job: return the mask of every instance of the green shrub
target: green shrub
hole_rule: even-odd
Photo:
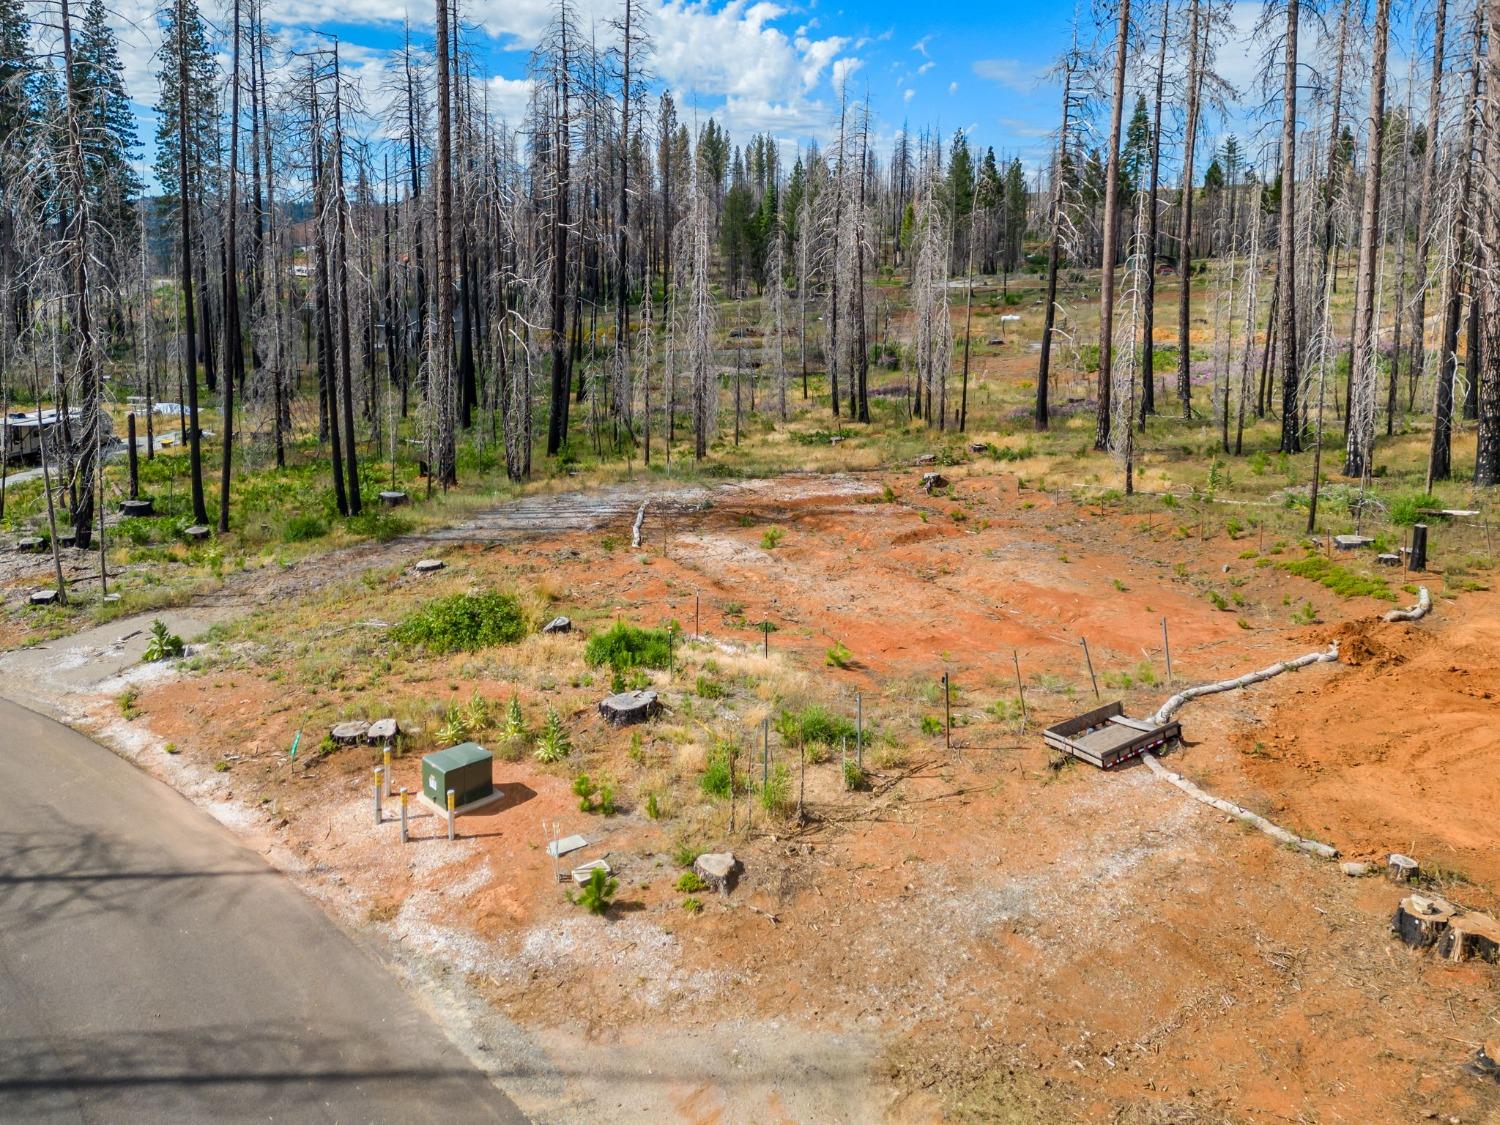
[[[708,796],[720,799],[728,799],[736,788],[744,789],[742,779],[736,778],[733,772],[730,749],[728,745],[722,744],[711,752],[699,783],[701,791]]]
[[[700,674],[696,679],[695,688],[695,694],[701,698],[708,699],[715,699],[722,698],[727,692],[722,684],[708,676]]]
[[[1409,492],[1400,494],[1389,501],[1389,515],[1392,522],[1400,526],[1409,526],[1422,520],[1420,509],[1430,509],[1441,508],[1441,500],[1428,492]]]
[[[593,635],[587,641],[584,654],[586,663],[593,667],[607,665],[619,672],[632,668],[666,668],[670,660],[669,629],[649,629],[617,622],[608,630]]]
[[[347,527],[353,534],[383,542],[388,542],[408,533],[413,526],[410,520],[395,514],[388,509],[381,507],[367,510],[347,521]]]
[[[282,532],[282,541],[289,543],[303,542],[321,538],[328,534],[328,524],[320,515],[312,513],[303,513],[292,517],[284,526]]]
[[[776,718],[775,725],[778,733],[787,744],[799,747],[818,745],[830,748],[856,739],[856,727],[850,720],[834,714],[821,705],[813,704],[799,711],[784,711]]]
[[[538,738],[535,753],[536,759],[545,764],[551,764],[562,761],[571,754],[571,744],[570,739],[557,711],[549,707],[542,731]]]
[[[182,638],[170,632],[164,622],[159,619],[153,621],[150,630],[150,636],[142,659],[147,662],[156,662],[182,656],[185,650]]]
[[[843,763],[843,781],[846,789],[855,791],[867,789],[869,785],[868,779],[862,767],[854,759],[846,759]]]
[[[602,915],[608,910],[618,889],[618,880],[609,875],[603,868],[593,868],[588,879],[575,895],[570,895],[570,900],[595,915]]]
[[[762,535],[761,542],[762,549],[770,550],[776,548],[785,536],[785,529],[773,526],[765,530]]]
[[[777,763],[771,769],[758,794],[761,806],[770,815],[781,817],[789,815],[792,809],[790,772],[784,763]]]
[[[687,896],[682,903],[682,908],[687,912],[694,915],[701,913],[704,908],[703,902],[699,899],[692,896]]]
[[[685,894],[695,894],[707,890],[708,884],[694,871],[690,870],[682,873],[675,883],[676,890]]]
[[[853,662],[853,654],[841,641],[836,643],[825,652],[825,666],[841,669],[848,669]]]
[[[476,594],[460,594],[429,602],[398,624],[392,631],[392,636],[400,642],[419,646],[433,653],[474,651],[490,646],[513,643],[523,638],[527,631],[524,614],[514,595],[493,592]]]
[[[935,736],[943,732],[943,721],[934,716],[924,715],[921,719],[921,730],[923,734],[930,736]]]

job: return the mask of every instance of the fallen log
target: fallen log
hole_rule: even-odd
[[[1418,601],[1415,606],[1405,609],[1395,609],[1384,614],[1382,619],[1387,622],[1414,621],[1424,616],[1430,611],[1432,603],[1429,592],[1425,586],[1418,589]]]
[[[1209,695],[1248,687],[1289,671],[1295,671],[1319,662],[1336,662],[1338,658],[1338,645],[1335,641],[1326,651],[1310,653],[1303,656],[1275,664],[1261,670],[1230,679],[1191,687],[1170,697],[1148,721],[1157,726],[1164,725],[1172,719],[1176,712],[1189,701]]]
[[[1338,851],[1329,845],[1299,836],[1277,825],[1256,813],[1210,794],[1185,778],[1161,765],[1153,753],[1145,753],[1140,756],[1156,776],[1163,778],[1195,799],[1235,818],[1259,830],[1281,842],[1326,859],[1338,858]]]
[[[636,515],[632,532],[632,549],[640,549],[642,540],[642,534],[643,524],[647,503],[643,501]]]

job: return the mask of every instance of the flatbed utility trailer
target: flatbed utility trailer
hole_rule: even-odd
[[[1157,749],[1181,735],[1180,723],[1174,720],[1160,726],[1125,716],[1122,702],[1116,701],[1076,717],[1068,719],[1044,730],[1044,739],[1050,747],[1104,769],[1110,769],[1147,751]]]

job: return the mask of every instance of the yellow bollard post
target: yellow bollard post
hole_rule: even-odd
[[[407,788],[402,787],[400,791],[400,838],[403,845],[408,843],[408,800],[409,796]]]
[[[388,743],[383,750],[384,790],[384,796],[388,798],[391,796],[392,774],[392,750]]]
[[[384,770],[378,766],[374,768],[374,800],[375,820],[377,825],[383,823],[382,796]]]
[[[450,841],[456,839],[455,826],[455,799],[456,795],[454,789],[448,789],[446,794],[447,800],[447,808],[448,838]]]

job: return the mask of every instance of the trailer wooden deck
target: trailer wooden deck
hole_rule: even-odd
[[[1159,748],[1171,740],[1180,737],[1180,723],[1174,720],[1160,726],[1125,716],[1122,702],[1116,701],[1079,716],[1064,721],[1044,730],[1044,739],[1050,747],[1104,769],[1109,769],[1146,751]]]

